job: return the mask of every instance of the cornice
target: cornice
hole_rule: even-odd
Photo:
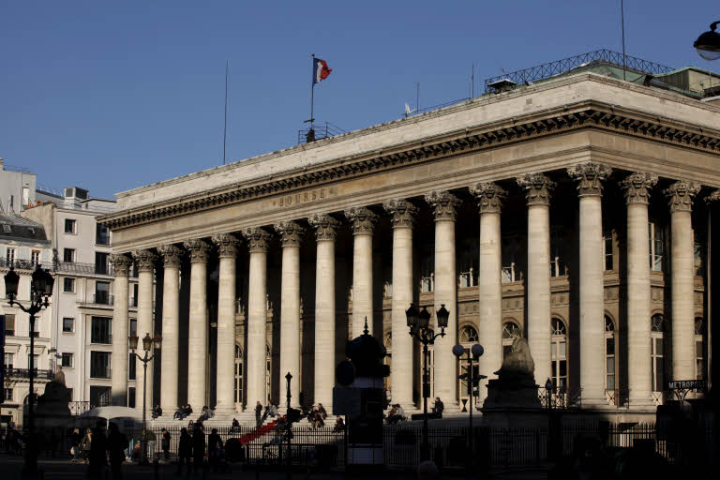
[[[335,181],[360,177],[379,172],[436,161],[455,155],[472,153],[553,135],[585,129],[594,129],[644,138],[663,143],[711,153],[720,153],[720,130],[713,130],[595,101],[585,101],[521,117],[517,117],[477,127],[429,137],[419,142],[412,142],[392,148],[352,157],[347,157],[299,172],[294,172],[275,178],[271,177],[253,183],[210,191],[141,208],[113,213],[100,218],[100,222],[116,230],[276,195],[284,195],[305,188],[321,186]]]

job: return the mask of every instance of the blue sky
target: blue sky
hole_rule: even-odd
[[[10,165],[25,167],[38,174],[38,184],[57,189],[73,185],[89,189],[92,196],[109,197],[118,192],[222,164],[225,61],[230,62],[227,158],[231,162],[297,144],[297,132],[309,116],[311,53],[326,60],[334,72],[316,88],[315,117],[350,131],[401,117],[405,102],[415,104],[415,84],[419,81],[421,108],[468,96],[472,62],[476,64],[477,93],[484,78],[601,48],[621,51],[620,0],[575,1],[374,1],[352,2],[315,0],[311,2],[286,1],[20,1],[0,0],[0,156]],[[674,67],[690,65],[709,68],[692,47],[693,40],[720,16],[719,1],[625,0],[627,54]]]

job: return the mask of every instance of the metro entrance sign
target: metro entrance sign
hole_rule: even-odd
[[[707,386],[707,382],[704,380],[674,380],[672,381],[668,381],[667,390],[705,390]]]

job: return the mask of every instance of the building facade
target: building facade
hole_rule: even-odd
[[[223,166],[118,194],[118,211],[101,219],[113,232],[116,299],[130,296],[132,265],[138,269],[137,332],[163,335],[146,391],[137,384],[135,405],[160,403],[167,414],[179,404],[215,405],[217,412],[228,415],[268,399],[285,401],[285,373],[293,374],[292,403],[331,405],[335,365],[344,358],[344,342],[362,333],[365,324],[391,351],[389,388],[392,401],[411,409],[420,401],[421,351],[408,333],[405,311],[413,302],[433,313],[443,305],[451,312],[446,336],[437,340],[430,355],[432,394],[456,411],[467,391],[457,378],[465,366],[452,355],[452,345],[481,343],[486,351],[479,361],[479,372],[493,379],[516,334],[527,338],[535,364],[535,381],[542,386],[549,378],[564,401],[599,411],[623,408],[643,414],[667,400],[666,381],[708,378],[712,349],[710,280],[713,269],[710,215],[720,200],[720,105],[689,95],[586,72],[486,95],[450,107]],[[131,312],[126,301],[114,302],[112,393],[115,402],[124,403],[129,386],[125,366]]]
[[[0,315],[5,315],[5,340],[3,364],[5,379],[3,398],[0,407],[0,423],[6,426],[11,424],[22,426],[24,422],[23,405],[27,404],[29,393],[29,372],[30,354],[34,355],[34,363],[35,377],[34,390],[35,395],[42,395],[45,385],[52,377],[55,352],[52,341],[52,327],[53,305],[37,313],[32,335],[34,335],[34,350],[31,354],[30,335],[30,317],[17,306],[11,306],[3,300],[0,304]],[[20,278],[18,288],[17,301],[27,307],[31,299],[31,283],[33,270],[39,265],[45,266],[52,262],[52,248],[42,224],[12,214],[0,216],[0,276],[4,276],[12,266]],[[0,299],[6,299],[4,280],[0,289]]]

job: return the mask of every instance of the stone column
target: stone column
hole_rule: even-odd
[[[707,347],[706,368],[706,376],[709,390],[714,389],[714,377],[716,368],[718,344],[714,342],[715,326],[720,325],[720,276],[720,253],[718,249],[720,245],[720,200],[720,189],[716,189],[705,198],[708,210],[707,222],[708,230],[707,241],[706,276],[707,301],[706,322],[706,343]]]
[[[627,325],[628,385],[631,405],[644,406],[652,405],[651,324],[651,287],[649,261],[649,219],[648,215],[649,189],[656,185],[659,177],[646,173],[632,173],[620,183],[624,191],[627,205]]]
[[[573,166],[567,169],[569,175],[578,182],[579,202],[579,302],[580,317],[579,321],[580,351],[580,384],[583,405],[603,405],[607,403],[604,392],[605,358],[604,287],[602,204],[602,181],[611,173],[611,169],[603,164],[588,163]],[[577,355],[570,351],[569,355]]]
[[[113,266],[115,278],[113,284],[115,299],[113,311],[112,334],[113,338],[112,351],[112,404],[119,406],[127,406],[128,372],[129,359],[128,338],[128,333],[129,322],[128,318],[129,300],[129,287],[128,282],[129,270],[132,264],[131,258],[123,254],[110,256],[110,262]]]
[[[234,377],[235,373],[235,358],[236,332],[235,325],[236,293],[236,265],[237,249],[239,242],[235,236],[228,234],[220,234],[212,237],[213,243],[217,246],[219,257],[219,277],[218,300],[217,365],[216,376],[217,404],[215,409],[217,416],[229,416],[236,412]]]
[[[190,280],[190,295],[188,349],[188,403],[195,409],[200,409],[208,403],[207,380],[209,371],[208,366],[209,357],[208,352],[208,329],[207,296],[207,265],[210,247],[208,243],[200,239],[193,239],[183,244],[190,254],[191,265]]]
[[[479,254],[479,305],[478,334],[480,342],[484,348],[484,354],[478,360],[478,368],[481,373],[490,377],[479,382],[479,396],[478,403],[482,403],[487,395],[487,380],[502,366],[503,357],[502,338],[502,272],[501,239],[501,211],[502,201],[506,194],[504,190],[493,183],[479,183],[470,188],[471,193],[477,197],[480,215]]]
[[[528,210],[527,261],[526,293],[527,297],[527,334],[529,347],[535,363],[535,382],[542,386],[552,376],[551,367],[551,298],[550,275],[550,215],[549,211],[550,197],[555,186],[546,175],[538,173],[517,177],[517,182],[526,192]]]
[[[164,245],[157,250],[163,258],[164,264],[164,270],[162,322],[162,331],[163,339],[162,344],[161,371],[160,382],[161,380],[160,400],[161,406],[166,415],[172,414],[178,407],[178,397],[179,359],[180,355],[179,348],[179,289],[180,267],[184,252],[178,247],[174,245]]]
[[[367,319],[368,330],[372,335],[373,322],[373,232],[377,217],[370,209],[362,207],[354,207],[345,211],[345,215],[352,224],[354,239],[353,268],[353,309],[351,337],[355,338],[363,334],[365,322]]]
[[[414,299],[413,290],[413,226],[418,208],[405,199],[387,201],[384,205],[385,210],[392,215],[393,234],[392,257],[392,358],[391,387],[393,403],[398,403],[405,409],[414,409],[415,405],[413,401],[413,339],[409,334],[405,313]]]
[[[156,255],[149,250],[138,250],[133,253],[138,270],[138,300],[137,335],[142,339],[147,332],[152,336],[154,335],[153,320],[153,277]],[[144,389],[143,376],[143,364],[137,360],[136,367],[136,408],[141,414],[144,394],[146,399],[146,408],[149,412],[153,407],[153,363],[148,364],[147,387],[147,394]],[[140,340],[138,348],[142,350],[142,344]],[[142,355],[142,351],[135,351]]]
[[[288,371],[293,377],[294,381],[291,382],[291,404],[294,408],[299,405],[299,396],[301,380],[301,340],[300,331],[301,323],[300,300],[300,244],[305,230],[295,222],[287,221],[275,225],[275,230],[280,236],[282,248],[281,295],[280,330],[280,373],[283,380]],[[283,400],[287,398],[287,381],[280,381],[280,396]]]
[[[335,303],[335,251],[336,229],[339,223],[336,219],[328,215],[313,215],[308,222],[315,228],[317,243],[316,276],[315,323],[314,380],[314,399],[316,403],[321,403],[330,413],[332,404],[336,362],[335,357],[336,346],[335,341],[336,332],[335,325],[336,318]]]
[[[269,392],[266,391],[266,347],[267,341],[266,334],[267,312],[267,255],[268,245],[271,235],[265,230],[261,228],[247,228],[243,233],[249,246],[250,253],[247,334],[247,361],[245,385],[247,389],[246,400],[247,409],[252,409],[259,400],[263,405],[267,401]]]
[[[677,181],[663,192],[668,199],[671,213],[671,294],[672,370],[667,377],[678,380],[695,379],[694,301],[694,242],[692,226],[692,204],[693,198],[699,190],[699,186],[691,182],[683,181]]]
[[[449,313],[448,325],[445,337],[438,337],[434,346],[434,392],[436,397],[440,397],[448,409],[457,409],[458,405],[457,387],[458,383],[457,374],[457,359],[452,353],[452,348],[457,342],[457,287],[455,231],[456,208],[460,203],[459,199],[446,191],[444,192],[432,192],[425,196],[425,200],[433,207],[435,216],[435,264],[434,269],[435,279],[434,302],[435,312],[444,304]]]

